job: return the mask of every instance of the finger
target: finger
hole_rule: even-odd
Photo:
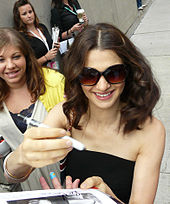
[[[87,178],[80,186],[80,188],[85,189],[91,188],[94,187],[98,187],[100,185],[102,185],[100,184],[104,182],[103,181],[101,177],[95,176],[94,176]]]
[[[26,164],[32,166],[34,168],[41,168],[45,166],[53,164],[65,158],[66,157],[61,158],[63,157],[55,159],[43,160],[32,161],[26,160],[25,162]]]
[[[29,128],[25,133],[24,136],[29,138],[36,139],[54,138],[59,137],[65,136],[67,133],[68,132],[64,129],[60,128],[49,128],[35,127],[31,127],[33,128]]]
[[[60,47],[60,43],[58,42],[59,43],[54,43],[55,48],[58,47]]]
[[[53,54],[56,54],[57,52],[57,47],[55,47],[53,51]]]
[[[63,149],[44,151],[38,151],[38,149],[36,153],[34,150],[34,152],[30,150],[29,152],[24,153],[24,154],[27,159],[27,160],[34,161],[41,160],[39,161],[44,161],[48,160],[46,161],[53,159],[51,160],[63,157],[65,157],[68,153],[69,152],[72,150],[72,147],[69,148]]]
[[[56,55],[58,51],[58,47],[53,48],[56,50],[53,51],[53,55]]]
[[[54,44],[54,48],[55,47],[59,44],[55,42]]]
[[[28,152],[32,153],[30,152],[39,152],[59,150],[59,151],[62,150],[67,151],[68,148],[72,147],[72,143],[71,140],[67,139],[46,139],[42,140],[43,139],[39,140],[27,140],[24,144],[23,149],[24,151],[29,150],[31,150]]]
[[[73,188],[78,188],[79,187],[80,179],[76,179],[72,184],[72,188],[75,189]]]
[[[44,189],[50,189],[50,188],[45,180],[43,176],[41,176],[39,180],[42,188],[42,189],[46,190]]]
[[[53,172],[50,172],[50,177],[52,181],[53,185],[55,189],[62,189],[62,187],[60,183],[60,182],[56,176],[57,175]]]
[[[51,53],[54,53],[56,49],[55,47],[51,49]]]
[[[72,189],[72,177],[70,176],[66,176],[66,189]]]
[[[29,157],[23,156],[23,159],[21,159],[25,162],[24,163],[35,168],[40,168],[48,165],[53,164],[63,159],[67,156],[68,152],[67,153],[62,155],[63,156],[58,156],[56,157],[55,155],[55,158],[50,158],[50,154],[49,157],[49,158],[45,160],[43,158],[39,159],[36,159],[36,155],[37,156],[35,153],[35,158],[31,160]],[[40,154],[38,155],[43,155],[41,154]]]

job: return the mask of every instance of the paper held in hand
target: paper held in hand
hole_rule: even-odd
[[[52,48],[54,48],[54,43],[57,43],[58,42],[59,32],[59,28],[57,27],[52,27],[52,35],[53,43]]]
[[[28,191],[16,192],[4,193],[0,193],[0,198],[1,204],[19,204],[23,203],[26,204],[33,204],[31,203],[37,204],[44,203],[69,204],[118,204],[110,198],[110,197],[98,190],[92,189],[85,190],[77,189],[52,189],[50,190],[42,190]]]
[[[74,38],[70,38],[70,39],[62,41],[61,43],[60,41],[60,46],[59,50],[61,54],[65,53],[68,49],[68,43],[70,47],[74,40]]]

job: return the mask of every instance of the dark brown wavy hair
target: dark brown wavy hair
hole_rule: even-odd
[[[68,101],[63,104],[63,109],[66,116],[71,123],[71,118],[72,112],[74,113],[73,122],[73,127],[79,129],[79,122],[82,115],[87,112],[88,106],[88,99],[85,95],[82,89],[78,79],[79,74],[82,72],[88,52],[93,49],[110,50],[114,51],[122,60],[125,65],[127,69],[128,73],[125,83],[124,89],[120,97],[120,102],[124,105],[121,110],[121,115],[120,126],[124,124],[124,133],[127,133],[137,129],[140,129],[142,124],[143,124],[149,116],[152,120],[152,111],[160,97],[160,90],[158,85],[153,76],[150,65],[145,58],[130,40],[118,29],[112,25],[104,23],[99,23],[99,24],[87,26],[82,32],[78,34],[76,38],[68,52],[65,56],[64,63],[64,73],[66,81],[65,88],[65,93]]]
[[[35,57],[31,48],[27,41],[23,38],[19,32],[11,28],[0,28],[0,50],[1,50],[6,47],[4,46],[12,45],[16,46],[23,54],[26,60],[26,81],[28,89],[31,94],[32,98],[32,102],[35,102],[39,97],[41,95],[45,93],[45,84],[43,72]],[[8,97],[9,93],[9,88],[6,82],[1,77],[0,80],[0,110],[4,109],[2,104],[4,100]]]
[[[14,28],[17,30],[21,32],[27,33],[27,28],[25,22],[24,24],[20,17],[19,7],[23,6],[27,4],[29,4],[31,7],[34,13],[35,17],[35,19],[34,24],[36,28],[39,28],[39,20],[35,12],[33,5],[27,0],[19,0],[15,2],[13,9],[13,14]]]

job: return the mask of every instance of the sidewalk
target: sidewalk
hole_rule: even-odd
[[[163,122],[166,129],[166,144],[165,151],[162,163],[159,184],[155,204],[170,204],[170,10],[170,0],[154,0],[146,12],[141,22],[137,28],[135,32],[131,37],[131,39],[134,43],[142,52],[151,63],[152,67],[153,67],[153,71],[159,84],[160,84],[162,93],[160,101],[155,109],[154,114]]]

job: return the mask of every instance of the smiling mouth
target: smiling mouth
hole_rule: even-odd
[[[8,77],[12,78],[10,77],[15,77],[15,76],[18,72],[19,70],[15,71],[9,73],[5,73],[9,76]]]
[[[110,96],[113,92],[114,91],[109,91],[111,92],[100,94],[102,93],[95,93],[96,96],[103,97],[103,98],[106,97]]]

